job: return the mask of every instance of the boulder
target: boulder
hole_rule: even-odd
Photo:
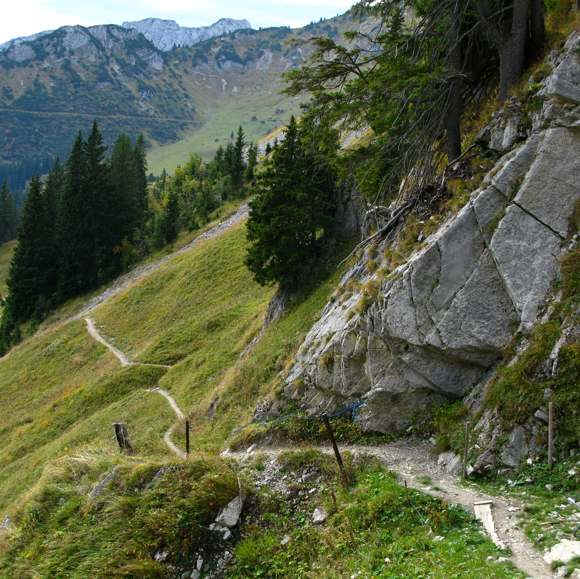
[[[438,457],[438,467],[447,473],[454,475],[459,475],[462,471],[462,460],[460,456],[452,452],[443,452]]]
[[[219,514],[215,519],[215,523],[220,526],[231,528],[237,525],[238,522],[241,515],[244,503],[244,499],[240,494],[228,504]]]
[[[511,102],[502,115],[496,116],[485,139],[496,148],[515,147],[498,160],[466,205],[419,245],[406,262],[388,274],[368,267],[368,251],[344,277],[335,293],[306,337],[287,376],[284,393],[310,414],[330,413],[353,404],[361,404],[355,418],[364,430],[387,432],[403,430],[433,406],[464,397],[493,378],[494,369],[518,331],[527,332],[537,322],[559,273],[559,260],[579,198],[578,179],[580,172],[580,132],[570,128],[571,103],[561,104],[554,91],[564,92],[565,79],[577,84],[578,59],[572,39],[546,85],[552,92],[545,95],[553,107],[544,106],[534,121],[534,131],[526,137],[519,131],[522,108]],[[519,431],[511,432],[507,449],[496,452],[505,439],[501,424],[492,420],[479,440],[480,456],[472,467],[481,471],[500,465],[513,466],[525,454]],[[378,261],[393,242],[389,237],[376,246]],[[500,140],[491,133],[500,127],[503,132]],[[367,288],[374,287],[373,298],[369,301]],[[566,126],[559,124],[564,113]],[[550,110],[550,119],[542,118]]]
[[[567,41],[564,50],[564,57],[556,68],[548,78],[540,94],[544,96],[560,99],[571,102],[575,104],[580,104],[580,57],[578,49],[580,42],[580,33],[574,32]]]
[[[318,524],[322,524],[326,521],[328,516],[324,508],[320,507],[317,507],[314,512],[312,516],[312,519],[313,523]]]
[[[566,539],[551,548],[544,556],[546,563],[550,564],[556,561],[559,561],[563,563],[567,563],[576,557],[580,557],[580,541],[574,540]]]

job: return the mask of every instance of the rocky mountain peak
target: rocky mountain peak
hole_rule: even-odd
[[[209,26],[203,27],[183,27],[173,20],[167,20],[155,18],[149,18],[133,22],[123,22],[122,27],[136,30],[141,33],[159,49],[163,51],[169,51],[176,47],[191,46],[205,40],[233,32],[237,30],[251,28],[251,24],[247,20],[221,19]]]

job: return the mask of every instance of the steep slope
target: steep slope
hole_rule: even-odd
[[[169,380],[165,383],[183,408],[187,408],[208,388],[215,386],[215,379],[231,365],[245,344],[244,336],[259,319],[270,296],[253,282],[243,263],[243,230],[238,226],[215,240],[207,240],[165,264],[163,268],[140,282],[127,293],[119,295],[106,308],[117,321],[126,310],[133,311],[136,319],[129,315],[126,320],[141,335],[132,348],[128,347],[135,335],[129,332],[115,343],[128,352],[145,352],[133,358],[147,362],[163,358],[159,366],[141,365],[122,367],[115,355],[89,335],[84,320],[73,320],[53,326],[24,342],[0,361],[0,378],[2,403],[0,509],[16,505],[18,497],[29,489],[50,461],[87,445],[114,449],[110,423],[121,421],[128,424],[132,442],[138,452],[146,455],[168,456],[162,435],[175,421],[174,412],[162,397],[147,390],[161,385],[160,378],[167,372]],[[98,331],[109,340],[117,327],[104,325],[98,310],[94,313]]]
[[[550,351],[560,337],[560,345],[573,343],[577,334],[573,317],[554,305],[561,299],[555,288],[562,282],[561,261],[572,250],[571,273],[577,265],[576,229],[580,194],[577,177],[580,173],[580,137],[577,130],[578,120],[580,61],[577,48],[580,38],[575,32],[558,58],[550,54],[550,73],[543,83],[531,84],[524,102],[512,101],[479,136],[483,148],[501,156],[459,212],[448,217],[429,237],[441,214],[402,230],[398,238],[374,236],[305,340],[286,381],[284,396],[312,413],[333,412],[345,406],[357,405],[355,420],[366,430],[396,433],[412,426],[419,416],[438,406],[464,398],[476,421],[487,407],[488,411],[474,429],[474,469],[496,465],[517,466],[522,458],[540,453],[544,387],[558,383],[554,373],[541,379],[540,367],[536,385],[530,386],[531,368],[522,380],[525,394],[509,393],[509,385],[492,380],[499,362],[517,345],[515,362],[528,345],[534,349],[539,339],[531,329],[550,320],[554,327],[542,347],[546,358],[558,359],[558,350]],[[559,405],[575,404],[574,384],[563,382],[554,394]],[[399,266],[393,258],[405,238],[411,249]],[[577,353],[573,353],[567,372],[577,366]],[[577,415],[573,414],[570,429],[577,432]],[[495,383],[505,390],[494,395]],[[577,299],[573,289],[568,299]]]

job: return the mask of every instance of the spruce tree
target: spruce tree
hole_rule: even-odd
[[[66,165],[65,180],[62,194],[61,209],[59,217],[59,238],[60,264],[59,294],[62,301],[72,296],[80,294],[87,286],[85,276],[88,267],[94,267],[94,260],[92,260],[93,242],[90,238],[89,222],[93,219],[88,215],[92,209],[85,198],[86,157],[84,139],[79,131]]]
[[[119,270],[118,254],[114,251],[118,244],[117,233],[111,225],[115,223],[118,208],[115,202],[114,194],[110,181],[110,175],[105,156],[106,148],[96,120],[85,145],[86,171],[83,187],[86,206],[85,222],[89,236],[87,240],[91,255],[87,255],[87,266],[84,279],[86,288],[91,288],[108,279]]]
[[[254,181],[255,173],[255,169],[257,165],[258,157],[258,151],[257,147],[255,143],[250,143],[248,150],[248,158],[246,172],[246,181],[250,183]]]
[[[171,189],[162,214],[160,220],[159,233],[160,241],[166,244],[172,243],[177,237],[178,233],[179,211],[179,203],[178,196],[175,190]]]
[[[126,134],[121,134],[114,145],[111,155],[110,164],[110,175],[112,190],[112,206],[115,210],[111,212],[109,226],[113,232],[111,242],[114,247],[120,246],[123,240],[131,240],[135,229],[141,221],[137,216],[141,211],[141,207],[137,208],[139,200],[136,154],[129,138]]]
[[[18,238],[18,244],[11,264],[8,282],[9,296],[7,302],[11,317],[16,324],[32,318],[41,319],[51,305],[55,288],[53,273],[55,267],[52,243],[45,243],[53,237],[53,225],[51,210],[47,205],[40,181],[37,177],[33,177],[30,182],[28,193],[23,212]]]
[[[250,203],[251,211],[247,226],[247,236],[250,243],[247,254],[246,263],[260,284],[279,283],[282,289],[292,292],[314,279],[324,256],[324,246],[333,234],[333,221],[336,207],[337,181],[331,162],[338,147],[337,133],[327,128],[317,127],[304,123],[300,128],[292,116],[283,141],[272,153],[272,160],[266,164],[265,171],[258,181],[256,198]],[[318,139],[325,144],[325,152],[319,148]]]
[[[49,293],[51,297],[49,305],[53,305],[57,299],[60,263],[60,232],[58,228],[59,224],[59,217],[65,183],[65,172],[63,167],[57,158],[54,165],[49,173],[45,183],[43,192],[44,202],[44,208],[47,224],[44,242],[46,249],[47,257],[46,280],[47,285],[50,289]]]
[[[244,159],[245,137],[242,127],[240,126],[238,130],[236,141],[234,146],[232,167],[231,170],[232,184],[234,195],[241,197],[243,196],[245,165]]]
[[[136,232],[142,229],[145,223],[147,217],[148,207],[147,167],[145,140],[143,135],[139,135],[134,146],[134,156],[133,167],[135,184],[134,182],[134,228]]]
[[[0,188],[0,243],[11,240],[16,236],[17,224],[17,212],[13,197],[9,189],[6,181],[5,180]]]

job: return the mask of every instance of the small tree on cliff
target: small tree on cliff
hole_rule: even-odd
[[[326,151],[321,150],[317,144],[324,141],[310,138],[312,130],[325,131],[322,127],[314,127],[306,122],[299,126],[292,116],[283,141],[272,153],[272,157],[258,181],[256,199],[250,203],[251,211],[247,229],[247,237],[250,242],[246,262],[259,284],[279,283],[282,290],[293,292],[306,282],[310,281],[324,254],[324,245],[331,234],[336,203],[337,185],[336,177]],[[337,135],[332,132],[336,152]]]

